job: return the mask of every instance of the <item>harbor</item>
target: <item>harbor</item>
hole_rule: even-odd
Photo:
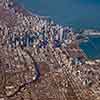
[[[89,59],[100,59],[100,53],[99,55],[100,48],[99,50],[100,46],[100,43],[99,45],[100,41],[100,34],[99,30],[87,29],[81,31],[77,34],[76,32],[76,38],[80,47],[87,56]]]

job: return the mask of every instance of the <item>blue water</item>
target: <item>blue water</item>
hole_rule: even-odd
[[[100,29],[100,20],[99,22],[100,14],[100,0],[17,0],[19,3],[23,5],[34,13],[37,13],[41,15],[48,16],[49,16],[57,22],[57,23],[66,25],[70,25],[76,28],[91,28]]]
[[[81,49],[85,52],[88,57],[92,59],[99,59],[100,57],[100,37],[90,37],[88,42],[84,43],[86,42],[81,43],[80,45]]]
[[[68,25],[68,26],[70,25],[75,28],[78,29],[87,29],[85,28],[99,29],[100,31],[100,20],[99,22],[100,16],[100,0],[17,0],[20,4],[25,6],[25,8],[26,8],[33,12],[34,13],[45,16],[49,16],[54,20],[56,21],[54,22],[64,25]],[[100,41],[100,38],[93,38],[95,39],[90,39],[95,45],[97,49],[95,50],[90,44],[90,40],[89,42],[85,44],[86,43],[82,43],[80,46],[85,52],[88,56],[93,58],[97,58],[99,57],[100,59],[99,53],[100,43],[99,45]]]

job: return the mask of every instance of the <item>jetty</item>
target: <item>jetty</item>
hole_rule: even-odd
[[[100,32],[98,31],[87,29],[89,30],[84,30],[82,34],[86,36],[100,36]]]

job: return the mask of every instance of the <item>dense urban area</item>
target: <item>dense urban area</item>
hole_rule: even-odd
[[[30,12],[23,8],[14,1],[16,0],[0,0],[0,100],[100,100],[100,61],[99,59],[93,60],[88,59],[87,55],[80,49],[79,45],[81,38],[81,36],[77,33],[73,31],[71,27],[66,26],[62,26],[58,24],[57,24],[49,18],[44,16],[34,15]]]

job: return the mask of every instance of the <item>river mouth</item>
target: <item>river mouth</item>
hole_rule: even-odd
[[[100,59],[100,37],[89,37],[89,40],[86,42],[82,42],[80,43],[80,47],[86,54],[89,59]]]

